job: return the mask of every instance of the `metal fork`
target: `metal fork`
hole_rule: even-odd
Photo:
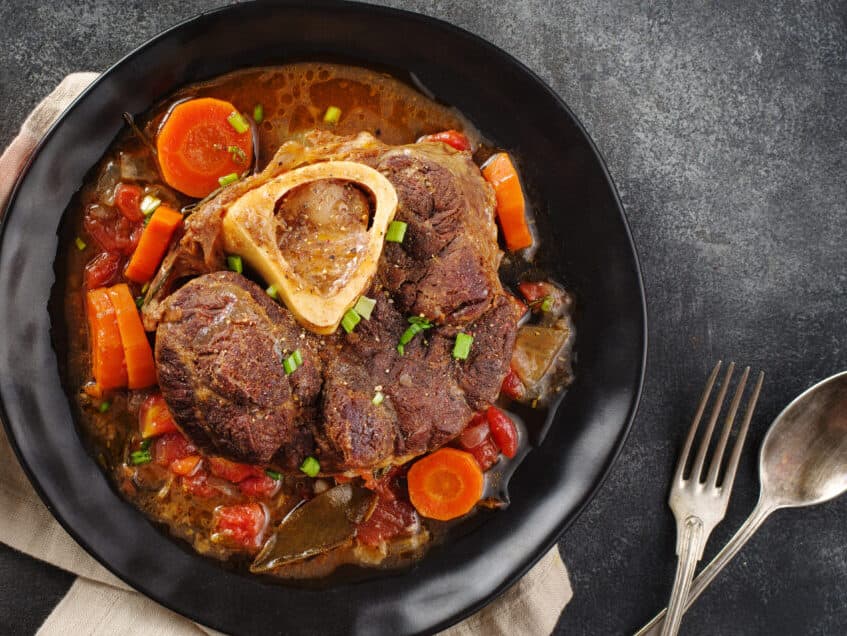
[[[722,432],[705,476],[703,472],[706,457],[717,421],[719,417],[735,367],[734,361],[729,365],[715,401],[698,450],[687,478],[685,471],[700,422],[722,364],[719,360],[709,377],[676,467],[669,498],[669,505],[675,516],[677,527],[676,552],[678,556],[677,568],[662,635],[669,636],[678,632],[696,565],[702,558],[704,547],[711,532],[725,516],[740,456],[758,396],[758,391],[751,397],[724,473],[719,485],[719,473],[735,418],[750,371],[749,366],[744,370],[726,416]]]

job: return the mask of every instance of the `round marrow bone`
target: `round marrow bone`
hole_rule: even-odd
[[[281,299],[301,324],[317,334],[329,334],[336,330],[345,313],[368,287],[377,269],[387,228],[395,216],[398,200],[394,186],[380,173],[364,164],[346,161],[329,161],[310,165],[285,173],[246,193],[230,205],[223,220],[224,249],[229,253],[239,255],[271,285],[275,287]],[[370,191],[375,201],[375,209],[365,252],[346,284],[330,293],[323,293],[304,282],[291,267],[279,247],[275,237],[274,215],[276,202],[288,192],[300,185],[324,179],[345,180],[359,185]]]

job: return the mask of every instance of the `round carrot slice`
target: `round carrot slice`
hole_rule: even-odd
[[[241,174],[249,168],[253,159],[252,136],[248,122],[231,103],[213,98],[197,98],[178,104],[169,113],[158,132],[157,141],[158,161],[165,181],[174,188],[192,197],[202,198],[220,186],[220,179],[234,173]]]
[[[407,478],[410,501],[422,516],[438,520],[449,520],[466,514],[472,510],[482,495],[484,478],[482,471],[473,456],[467,452],[451,448],[443,448],[416,462],[408,472]]]

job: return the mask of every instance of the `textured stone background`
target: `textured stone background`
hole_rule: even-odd
[[[847,367],[847,206],[847,4],[842,1],[599,2],[592,0],[511,2],[392,0],[385,3],[440,17],[489,39],[526,63],[555,88],[577,113],[604,154],[623,198],[642,260],[650,314],[650,360],[643,403],[628,443],[602,491],[560,541],[576,592],[559,625],[561,634],[615,634],[632,632],[666,602],[673,573],[674,522],[665,504],[669,474],[708,367],[720,356],[762,367],[768,376],[727,519],[715,532],[707,557],[730,536],[756,502],[755,452],[769,423],[790,398],[816,380]],[[847,632],[847,498],[814,509],[777,513],[685,618],[685,634],[837,634]],[[217,3],[183,0],[159,2],[88,0],[71,6],[47,0],[0,0],[0,144],[9,143],[26,112],[69,71],[103,69],[157,32]],[[70,576],[5,549],[0,549],[0,633],[32,633],[71,583]]]

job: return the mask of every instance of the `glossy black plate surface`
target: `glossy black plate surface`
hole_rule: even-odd
[[[576,118],[550,89],[512,57],[477,37],[434,19],[389,9],[330,1],[239,5],[198,17],[158,36],[110,69],[74,103],[43,141],[12,196],[0,237],[0,414],[25,469],[54,515],[87,550],[123,580],[165,605],[203,623],[227,632],[304,634],[428,632],[443,628],[476,610],[507,587],[549,548],[595,493],[622,446],[637,406],[644,370],[646,343],[645,305],[637,259],[618,197],[600,156]],[[99,159],[122,126],[121,112],[139,113],[180,86],[243,67],[320,58],[409,71],[439,99],[460,109],[491,139],[517,156],[544,240],[556,246],[553,270],[577,295],[577,379],[565,397],[543,443],[523,462],[510,484],[512,504],[473,531],[431,551],[413,570],[320,589],[283,586],[229,571],[170,540],[118,496],[79,439],[61,383],[47,306],[55,276],[53,267],[62,213],[91,166]]]

